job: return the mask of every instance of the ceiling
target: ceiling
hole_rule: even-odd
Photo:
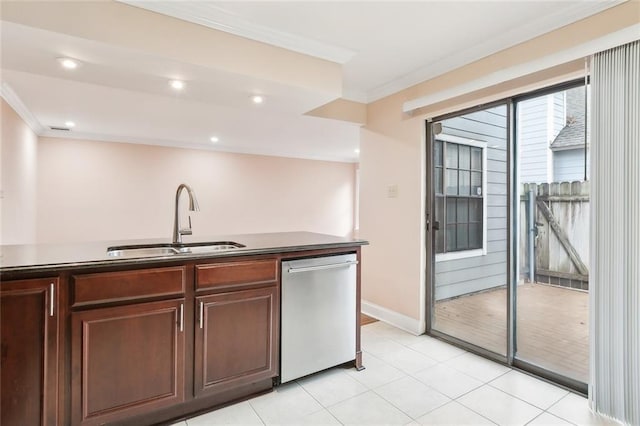
[[[280,2],[146,1],[129,0],[98,5],[121,19],[112,31],[101,27],[100,11],[94,13],[81,3],[59,2],[62,19],[40,9],[29,9],[29,2],[2,2],[2,95],[40,135],[151,144],[338,161],[358,161],[359,123],[315,117],[306,113],[339,98],[368,103],[491,54],[613,6],[620,1],[428,1]],[[226,55],[221,50],[207,58],[204,32],[232,34],[243,48]],[[299,73],[288,72],[267,61],[258,66],[245,56],[264,54],[275,58],[290,53]],[[157,48],[149,38],[161,33],[164,24],[173,38],[185,41],[185,48]],[[81,66],[72,72],[59,66],[56,57],[71,56],[81,60]],[[186,81],[186,89],[177,93],[167,85],[170,77]],[[50,130],[50,126],[62,126],[70,119],[77,124],[71,131]],[[250,102],[249,96],[256,93],[265,94],[266,102],[260,106]],[[68,25],[69,14],[82,19],[88,28]],[[129,27],[148,28],[127,39]],[[213,135],[220,139],[216,144],[209,142]],[[242,43],[248,39],[258,41],[252,45]],[[339,80],[331,80],[334,67]],[[33,14],[42,13],[40,21]]]

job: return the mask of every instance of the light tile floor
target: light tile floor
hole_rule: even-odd
[[[414,336],[382,322],[376,322],[362,327],[362,342],[366,370],[359,372],[354,369],[336,368],[280,386],[270,393],[175,424],[180,426],[235,425],[428,425],[604,425],[615,424],[590,412],[585,398],[530,376],[477,356],[428,336]]]

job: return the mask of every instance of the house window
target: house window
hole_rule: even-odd
[[[440,254],[484,249],[484,215],[485,189],[484,185],[485,177],[485,143],[439,134],[434,147],[434,162],[435,220],[439,222],[439,229],[436,233],[436,253]]]

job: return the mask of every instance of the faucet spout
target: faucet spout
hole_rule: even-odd
[[[183,183],[179,185],[177,191],[176,190],[175,202],[174,221],[173,236],[172,240],[174,244],[182,243],[182,235],[192,235],[191,221],[189,216],[189,223],[187,228],[180,228],[180,223],[179,204],[180,196],[183,190],[186,190],[189,197],[189,211],[200,211],[199,206],[194,192],[191,187]]]

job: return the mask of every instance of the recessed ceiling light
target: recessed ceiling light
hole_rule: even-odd
[[[176,90],[181,90],[184,88],[185,84],[183,81],[177,80],[170,80],[169,83],[172,88]]]
[[[75,125],[76,124],[72,121],[67,121],[64,123],[66,127],[71,128],[73,128]]]
[[[357,154],[361,153],[360,152],[360,149],[356,149],[353,151]]]
[[[67,58],[61,57],[63,58],[58,58],[59,63],[60,61],[61,66],[67,69],[76,69],[79,65],[79,61],[76,60],[71,58]]]
[[[214,136],[210,138],[210,141],[213,143],[215,143],[219,141],[219,138],[215,136]]]
[[[264,101],[264,97],[261,95],[253,95],[252,94],[251,99],[254,104],[262,104]]]

